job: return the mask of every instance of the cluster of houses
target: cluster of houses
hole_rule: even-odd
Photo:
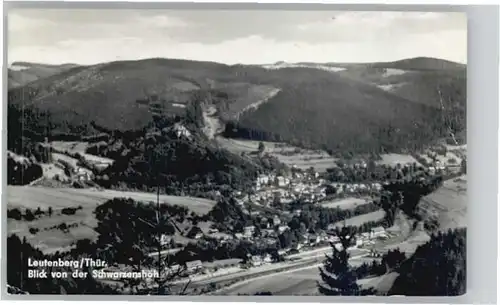
[[[281,188],[293,187],[300,183],[306,183],[314,181],[319,178],[319,173],[315,172],[304,172],[294,171],[289,175],[277,175],[273,173],[260,175],[257,178],[254,186],[257,191],[265,187],[270,186]]]
[[[318,179],[319,175],[318,173],[304,173],[296,172],[289,176],[277,176],[273,174],[261,175],[256,179],[254,187],[255,192],[256,193],[248,196],[248,201],[264,205],[268,205],[276,200],[285,203],[300,199],[311,202],[319,200],[326,197],[326,187],[324,187],[325,180],[321,179]]]

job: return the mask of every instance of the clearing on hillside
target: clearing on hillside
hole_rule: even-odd
[[[421,165],[420,164],[415,158],[410,155],[406,155],[400,154],[390,153],[392,154],[385,154],[381,155],[382,160],[376,162],[377,164],[384,165],[395,166],[398,164],[402,165],[416,163],[417,165]]]
[[[337,159],[330,156],[327,152],[320,150],[312,150],[300,148],[285,143],[275,142],[269,142],[262,142],[265,147],[265,152],[279,159],[279,161],[289,166],[295,166],[302,169],[307,169],[311,167],[314,167],[316,171],[321,172],[326,171],[327,168],[331,168],[336,166],[335,162]],[[222,147],[236,154],[246,153],[248,154],[258,152],[259,141],[233,139],[217,136],[217,141]]]

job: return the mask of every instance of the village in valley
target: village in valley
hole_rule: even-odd
[[[199,288],[204,292],[213,293],[224,287],[245,279],[254,277],[258,280],[258,273],[276,272],[310,265],[322,261],[325,254],[329,254],[332,245],[338,249],[343,249],[335,229],[347,226],[356,226],[360,228],[353,239],[349,249],[361,262],[380,261],[382,256],[392,249],[398,249],[411,256],[417,245],[404,249],[398,247],[408,238],[408,229],[396,226],[383,228],[384,211],[373,203],[381,198],[383,186],[395,181],[417,179],[422,181],[444,176],[457,181],[463,179],[466,151],[464,146],[451,146],[451,152],[443,144],[414,157],[414,162],[386,164],[372,162],[372,166],[379,168],[387,174],[387,179],[366,181],[336,182],[329,180],[328,171],[318,172],[312,167],[302,170],[293,165],[290,170],[258,175],[252,188],[248,193],[236,190],[232,195],[235,205],[254,220],[255,225],[244,226],[239,231],[223,232],[214,227],[199,232],[193,237],[201,244],[206,239],[214,239],[220,244],[239,242],[247,242],[265,249],[268,244],[271,250],[257,255],[248,254],[244,259],[228,259],[213,263],[196,260],[186,262],[184,266],[176,264],[167,268],[166,272],[171,275],[183,269],[183,279],[177,281],[180,283],[199,281],[213,283],[206,288]],[[369,205],[374,207],[352,217],[330,224],[326,228],[303,233],[300,237],[291,242],[284,242],[286,234],[292,230],[288,223],[295,217],[300,217],[302,213],[301,205],[312,205],[332,210],[353,211],[360,206]],[[335,171],[356,171],[363,172],[367,170],[369,162],[361,159],[353,162],[337,162]],[[162,245],[167,248],[171,244],[173,237],[161,235]],[[425,238],[414,243],[421,244],[429,239]],[[172,249],[160,253],[171,253]],[[154,257],[158,252],[149,254]],[[228,280],[232,275],[235,280]]]

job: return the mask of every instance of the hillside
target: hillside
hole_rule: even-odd
[[[315,147],[323,147],[333,151],[375,152],[397,151],[402,148],[412,149],[443,135],[438,133],[442,123],[439,110],[429,106],[415,103],[375,87],[358,82],[351,81],[334,74],[327,79],[305,81],[300,85],[286,87],[269,102],[263,105],[258,109],[242,116],[236,127],[236,133],[228,130],[227,135],[285,141]]]
[[[225,135],[261,140],[286,141],[303,146],[312,146],[331,150],[372,151],[390,151],[417,147],[424,143],[448,135],[443,123],[448,116],[442,117],[440,108],[436,107],[436,95],[428,92],[437,83],[442,82],[459,72],[447,71],[432,78],[422,74],[418,83],[395,92],[381,88],[381,83],[369,82],[345,73],[360,68],[355,65],[346,65],[346,70],[314,68],[296,65],[276,69],[239,65],[230,66],[211,62],[200,62],[164,59],[150,59],[137,61],[120,61],[85,67],[79,67],[35,81],[23,87],[9,90],[9,104],[15,106],[34,107],[38,112],[50,114],[51,132],[86,135],[99,133],[95,126],[121,131],[141,129],[151,121],[154,113],[159,111],[164,114],[185,115],[186,104],[194,99],[201,99],[203,104],[216,106],[216,115],[227,125]],[[465,126],[465,83],[456,82],[458,99],[453,99],[449,117],[453,118],[453,127],[457,133]],[[38,125],[50,123],[39,120]]]
[[[19,87],[43,78],[51,76],[68,70],[76,67],[79,65],[73,64],[51,65],[35,63],[25,62],[13,62],[8,69],[8,88]]]
[[[427,71],[444,71],[463,70],[467,67],[463,64],[441,59],[425,57],[416,57],[418,58],[413,58],[390,62],[380,62],[367,65],[378,68],[389,68],[406,70]]]

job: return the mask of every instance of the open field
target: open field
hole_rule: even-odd
[[[466,227],[467,225],[467,183],[466,176],[462,176],[458,178],[445,181],[442,187],[431,194],[423,198],[420,204],[423,210],[428,214],[436,216],[441,229],[445,230],[449,228]]]
[[[336,167],[335,161],[337,160],[324,151],[320,150],[311,150],[299,148],[288,144],[276,142],[263,142],[266,152],[277,158],[283,163],[289,166],[295,165],[299,168],[306,169],[312,166],[318,171],[325,171],[327,168]],[[247,153],[253,153],[257,151],[260,141],[233,139],[226,138],[219,136],[216,141],[224,148],[236,154]]]
[[[39,207],[45,212],[51,206],[54,212],[50,217],[45,215],[31,222],[8,219],[7,227],[9,234],[14,233],[21,237],[26,237],[29,242],[47,253],[69,249],[76,240],[86,238],[94,240],[98,237],[94,229],[98,224],[92,212],[97,206],[112,198],[119,197],[131,198],[138,201],[156,201],[156,195],[147,193],[114,191],[108,190],[101,191],[88,189],[54,188],[49,188],[26,186],[7,186],[7,204],[9,209],[18,208],[22,210],[28,208],[33,211]],[[215,203],[209,200],[187,197],[180,197],[161,195],[160,200],[165,203],[184,206],[197,213],[202,214],[208,212]],[[83,207],[73,215],[65,215],[60,213],[61,209],[67,207],[75,208],[79,206]],[[173,239],[181,244],[192,240],[176,234]],[[54,227],[66,222],[66,226],[75,225],[64,232]],[[36,228],[40,230],[37,234],[33,235],[29,232],[29,228]],[[199,223],[202,230],[209,226],[209,223]]]
[[[392,154],[385,154],[381,155],[382,160],[377,161],[376,163],[382,165],[397,166],[395,165],[400,164],[402,165],[415,163],[419,166],[419,163],[415,158],[410,155],[406,155],[400,154],[390,153]]]
[[[344,198],[333,200],[322,202],[319,204],[323,207],[331,208],[333,209],[337,208],[344,209],[351,209],[355,208],[355,207],[366,203],[370,201],[370,198],[363,198],[347,197],[349,198]]]
[[[385,215],[385,213],[382,209],[380,210],[369,213],[360,215],[350,218],[349,218],[344,221],[340,221],[335,223],[336,226],[359,226],[367,222],[373,221],[377,221],[383,219]]]

